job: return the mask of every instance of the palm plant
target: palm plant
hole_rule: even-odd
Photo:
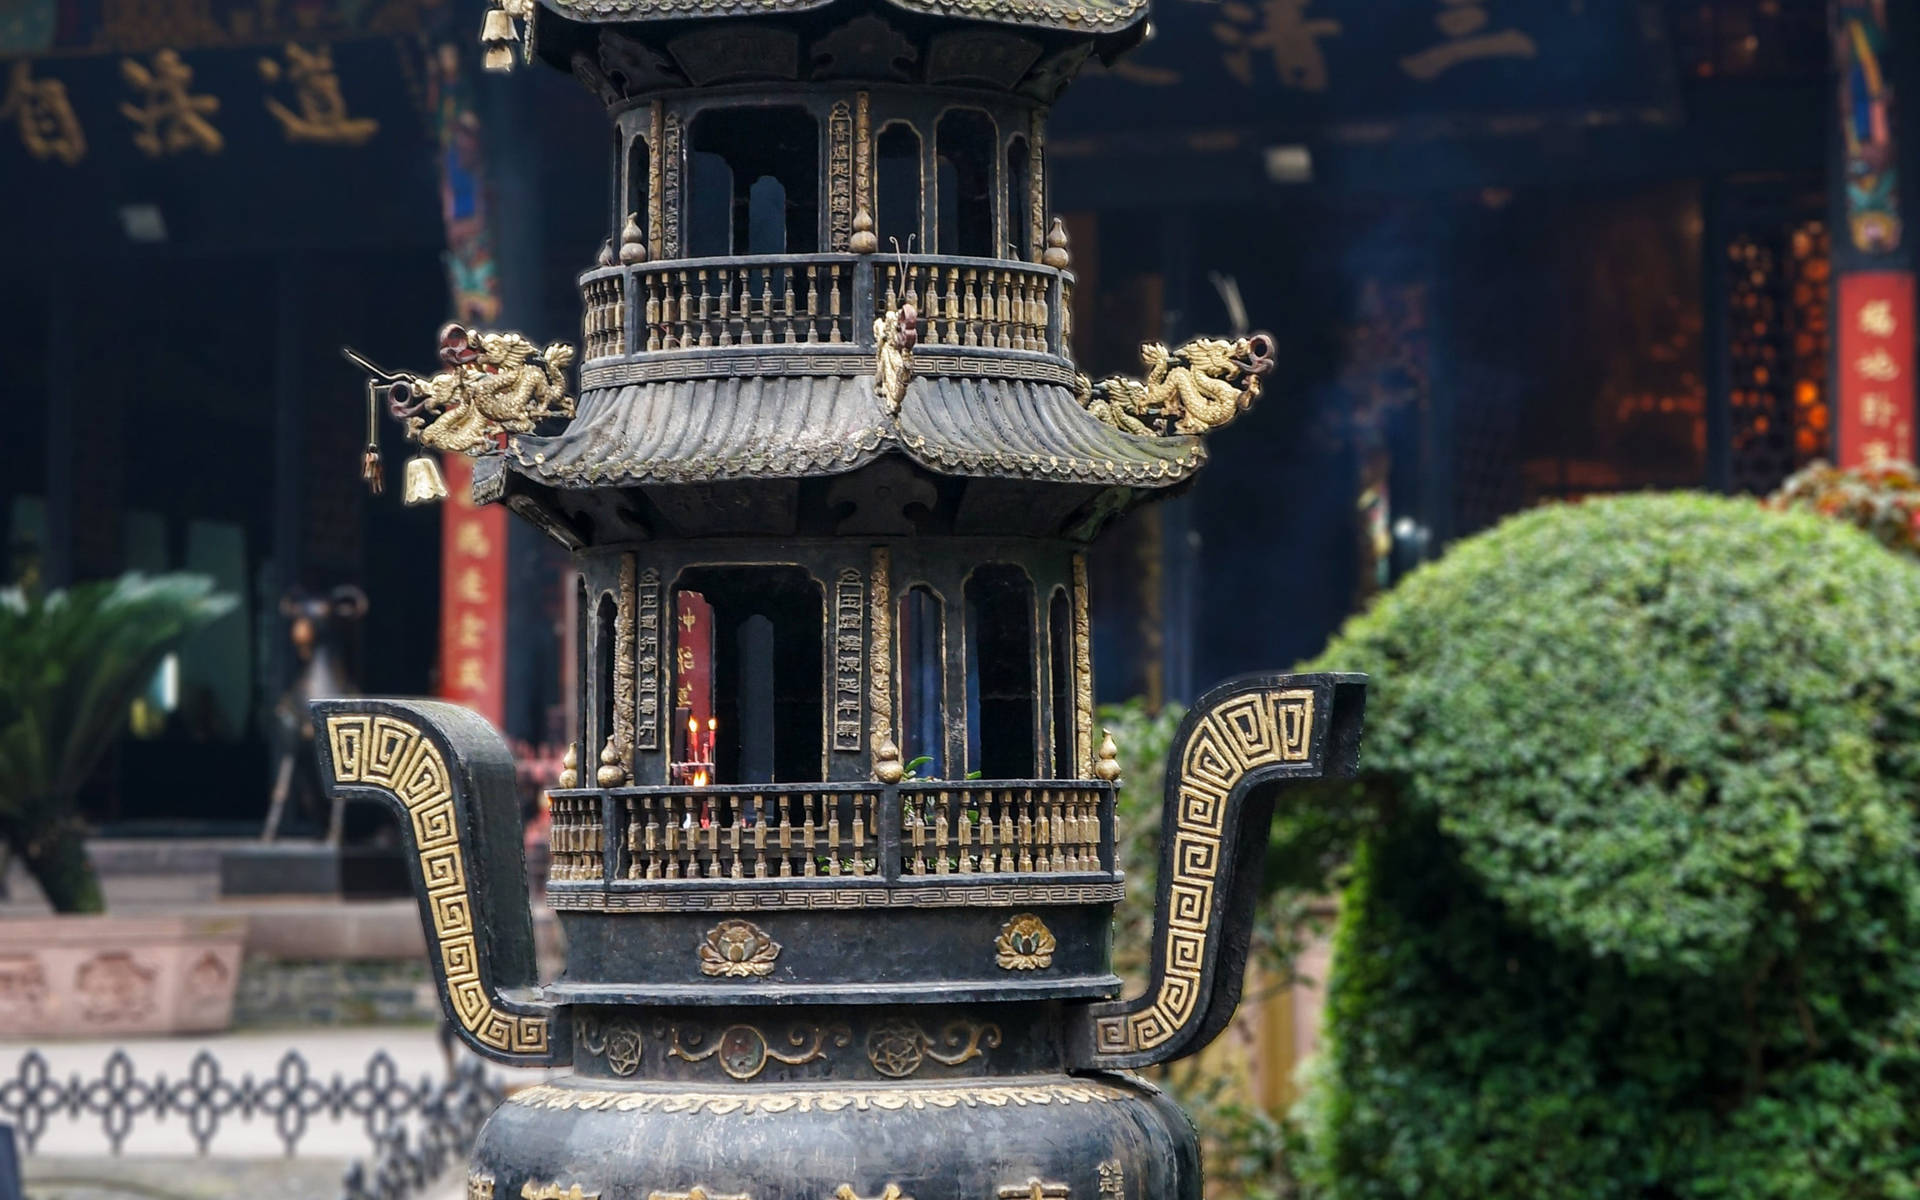
[[[167,654],[186,637],[230,612],[235,598],[214,592],[212,579],[186,574],[148,576],[131,574],[115,580],[84,584],[42,595],[37,589],[0,590],[0,833],[58,912],[97,912],[103,908],[102,894],[86,855],[76,797],[126,719],[132,703]]]

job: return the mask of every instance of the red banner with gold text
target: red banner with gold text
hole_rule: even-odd
[[[1842,273],[1839,284],[1838,322],[1839,434],[1838,459],[1842,467],[1870,465],[1889,459],[1914,459],[1914,410],[1915,286],[1912,272],[1890,270]]]
[[[504,717],[507,564],[507,524],[505,508],[497,505],[475,506],[471,500],[472,460],[462,455],[442,455],[449,496],[443,507],[443,537],[440,676],[440,696],[471,708],[500,728]]]

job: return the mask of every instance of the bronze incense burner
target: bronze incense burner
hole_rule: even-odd
[[[572,1069],[509,1098],[480,1135],[469,1196],[641,1200],[1094,1200],[1200,1196],[1196,1136],[1175,1105],[1128,1070],[1194,1053],[1225,1027],[1238,999],[1269,813],[1282,784],[1353,769],[1365,696],[1360,677],[1247,675],[1202,696],[1179,729],[1168,768],[1151,983],[1129,999],[1110,967],[1111,916],[1125,889],[1114,863],[1115,759],[1093,728],[1086,547],[1115,516],[1187,480],[1205,457],[1201,438],[1257,396],[1274,347],[1264,335],[1146,348],[1144,379],[1087,380],[1067,352],[1073,281],[1062,228],[1046,219],[1045,109],[1085,59],[1122,53],[1144,30],[1145,0],[521,0],[488,15],[490,59],[523,52],[573,74],[606,100],[618,155],[607,248],[580,280],[586,316],[575,406],[550,347],[525,375],[542,408],[490,424],[479,405],[449,423],[429,400],[502,385],[460,374],[408,385],[410,427],[425,447],[475,455],[475,502],[505,504],[572,550],[578,570],[578,739],[551,800],[553,864],[547,898],[566,930],[565,972],[536,983],[512,762],[500,735],[468,711],[435,702],[351,699],[316,703],[323,771],[337,795],[385,800],[404,814],[435,969],[451,1021],[474,1050],[498,1062]],[[427,431],[457,425],[461,445],[436,445]]]

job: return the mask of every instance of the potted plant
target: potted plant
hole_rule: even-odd
[[[76,799],[164,657],[190,635],[231,611],[236,603],[200,575],[132,575],[45,593],[32,587],[0,590],[0,838],[41,888],[57,917],[9,922],[0,931],[0,1035],[79,1031],[147,1032],[224,1026],[230,1012],[244,932],[243,920],[105,916],[102,890],[87,855]]]

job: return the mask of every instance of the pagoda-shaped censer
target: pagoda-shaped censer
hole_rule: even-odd
[[[1146,348],[1143,379],[1086,380],[1067,352],[1071,289],[1064,235],[1046,212],[1045,110],[1088,55],[1116,56],[1142,35],[1146,0],[542,0],[488,14],[489,61],[523,52],[573,74],[607,102],[617,163],[602,262],[584,273],[582,349],[449,326],[434,377],[382,376],[387,403],[425,449],[475,455],[475,501],[505,504],[572,549],[579,570],[579,732],[552,804],[551,904],[566,930],[567,966],[556,982],[536,985],[512,764],[502,739],[475,715],[441,703],[352,699],[317,703],[324,773],[338,794],[383,799],[405,812],[435,969],[454,1026],[486,1058],[572,1071],[512,1095],[485,1126],[473,1155],[468,1195],[618,1200],[1093,1200],[1199,1196],[1199,1152],[1185,1116],[1126,1070],[1195,1053],[1223,1028],[1237,1002],[1267,825],[1278,784],[1352,769],[1365,689],[1356,676],[1243,676],[1203,696],[1179,729],[1168,767],[1151,982],[1130,999],[1110,967],[1111,921],[1124,887],[1114,862],[1115,749],[1093,729],[1086,547],[1114,516],[1189,478],[1205,457],[1201,438],[1256,397],[1273,349],[1264,336]],[[438,475],[423,458],[407,472],[430,495]]]

